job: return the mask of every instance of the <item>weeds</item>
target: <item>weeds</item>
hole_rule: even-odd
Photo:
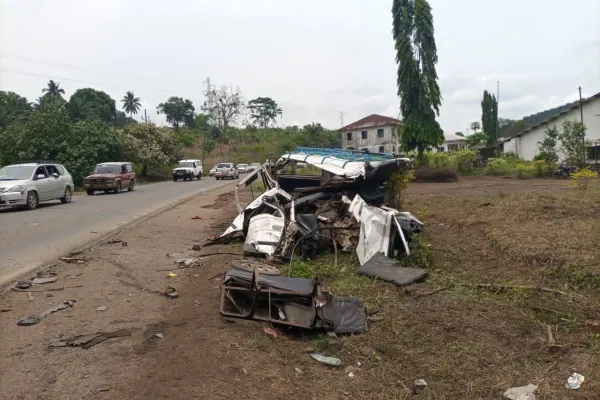
[[[408,171],[398,171],[393,174],[388,181],[386,185],[390,188],[391,196],[389,202],[391,207],[398,209],[403,209],[405,193],[410,181],[414,179],[414,170],[410,170]]]
[[[571,174],[570,177],[569,186],[579,189],[581,191],[587,191],[588,188],[593,180],[598,177],[598,172],[592,171],[588,168],[584,168],[580,170]]]

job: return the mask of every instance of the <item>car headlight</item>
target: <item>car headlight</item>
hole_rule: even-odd
[[[112,183],[116,180],[114,179],[107,179],[106,182],[108,183]]]
[[[21,185],[17,185],[17,186],[12,187],[5,191],[11,193],[20,192],[24,192],[25,190],[25,186]]]

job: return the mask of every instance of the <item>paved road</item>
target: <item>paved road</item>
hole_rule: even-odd
[[[81,195],[74,196],[71,204],[62,204],[58,201],[42,203],[38,209],[31,211],[4,209],[0,210],[0,279],[6,279],[15,275],[19,270],[48,262],[91,241],[105,233],[135,219],[189,196],[230,183],[229,181],[217,181],[213,178],[204,178],[199,181],[164,182],[140,186],[133,192],[124,192],[120,194],[97,194],[93,196]]]

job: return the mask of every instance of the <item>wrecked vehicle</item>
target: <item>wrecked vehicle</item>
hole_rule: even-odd
[[[235,196],[238,215],[224,233],[213,239],[209,244],[225,243],[236,237],[244,237],[243,254],[248,257],[259,257],[271,262],[292,264],[294,258],[313,259],[318,253],[333,250],[336,260],[338,252],[356,252],[360,263],[357,274],[391,282],[398,286],[408,285],[427,278],[427,270],[401,267],[401,257],[410,255],[411,236],[420,232],[424,224],[410,212],[400,211],[384,206],[388,202],[390,194],[386,183],[394,172],[409,169],[412,162],[408,159],[335,149],[318,149],[299,147],[292,152],[284,154],[274,165],[266,164],[252,172],[236,186]],[[285,325],[339,332],[346,330],[356,333],[362,329],[363,311],[364,307],[359,299],[343,300],[344,306],[336,305],[333,295],[329,294],[324,297],[319,285],[311,280],[264,275],[256,271],[241,271],[232,267],[225,276],[222,289],[221,314],[231,317],[246,318]],[[322,170],[320,175],[296,175],[297,162]],[[254,199],[246,207],[242,206],[239,193],[240,188],[249,189]],[[254,198],[251,185],[258,179],[262,180],[265,191]],[[336,312],[329,312],[332,306]]]

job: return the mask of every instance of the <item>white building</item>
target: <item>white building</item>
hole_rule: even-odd
[[[441,146],[437,147],[433,152],[449,152],[454,150],[465,149],[467,148],[466,142],[466,138],[455,134],[449,133],[444,133],[444,137],[445,139]]]
[[[558,114],[520,132],[514,136],[500,141],[499,143],[503,152],[507,153],[511,152],[516,154],[521,158],[525,160],[532,160],[539,152],[538,145],[544,138],[545,132],[547,128],[556,128],[561,131],[563,122],[568,121],[581,121],[581,114],[579,104],[577,104]],[[600,157],[600,92],[587,98],[582,101],[583,121],[587,129],[586,134],[586,140],[589,140],[598,152],[598,157]],[[594,147],[592,147],[591,154],[594,154]],[[560,149],[560,141],[556,146]],[[559,154],[562,160],[564,155]]]
[[[340,129],[342,133],[342,146],[344,149],[361,150],[367,150],[372,153],[398,153],[399,141],[397,134],[397,128],[401,125],[401,121],[397,119],[376,114],[372,114],[364,118],[345,126]]]

